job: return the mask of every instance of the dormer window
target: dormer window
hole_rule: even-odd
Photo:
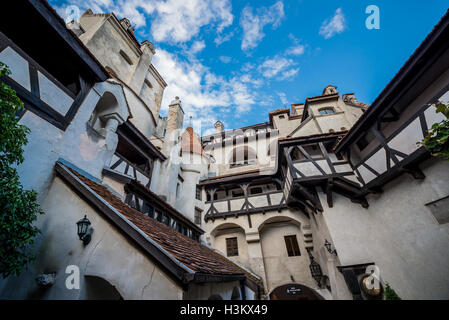
[[[335,109],[332,107],[327,107],[319,109],[319,114],[322,115],[326,115],[333,114],[335,113]]]

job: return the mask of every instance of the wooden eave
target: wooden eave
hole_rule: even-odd
[[[117,131],[118,135],[126,136],[127,138],[126,140],[138,149],[142,150],[148,157],[152,159],[157,158],[164,162],[168,158],[164,155],[129,121],[127,121],[118,127]]]

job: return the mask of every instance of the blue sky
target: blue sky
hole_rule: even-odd
[[[70,5],[76,5],[81,13],[89,7],[96,13],[113,11],[119,18],[128,17],[136,27],[136,33],[140,41],[147,39],[154,43],[157,51],[152,61],[169,85],[165,91],[161,115],[165,115],[168,105],[175,96],[179,96],[186,112],[185,124],[189,124],[190,115],[196,130],[204,134],[213,133],[213,123],[220,119],[228,130],[267,121],[270,110],[286,107],[293,103],[304,102],[305,98],[321,94],[323,88],[329,84],[336,85],[340,93],[355,93],[358,100],[369,104],[373,101],[444,14],[449,6],[447,0],[410,1],[394,0],[347,0],[343,1],[283,0],[235,1],[223,0],[49,0],[63,18],[76,11],[66,9]],[[365,13],[367,5],[376,5],[380,11],[380,30],[368,30],[364,24],[369,14]]]

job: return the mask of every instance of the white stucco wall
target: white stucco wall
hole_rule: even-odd
[[[72,191],[60,178],[56,177],[53,181],[47,198],[42,205],[45,215],[38,217],[37,226],[42,232],[36,239],[34,249],[37,255],[37,259],[28,270],[24,271],[19,277],[12,277],[0,282],[0,297],[4,299],[86,299],[85,276],[97,276],[107,281],[116,288],[124,299],[182,299],[182,289],[160,269],[131,241],[114,227],[105,217],[98,213],[89,205]],[[94,229],[91,242],[85,247],[78,237],[76,222],[86,214]],[[64,284],[68,276],[65,271],[68,265],[75,265],[79,267],[80,273],[80,289],[68,290]],[[56,272],[56,283],[50,288],[46,290],[39,290],[34,279],[40,274]]]
[[[415,180],[410,176],[405,174],[385,186],[383,195],[367,197],[370,205],[367,210],[341,196],[334,194],[334,208],[328,209],[324,194],[320,193],[320,198],[325,210],[323,216],[328,227],[336,248],[342,265],[350,265],[373,262],[379,266],[383,280],[389,283],[402,299],[449,299],[449,277],[447,273],[449,266],[449,253],[446,249],[449,238],[449,224],[440,225],[436,222],[425,204],[449,195],[449,163],[437,160],[428,160],[421,167],[427,179],[421,181]]]

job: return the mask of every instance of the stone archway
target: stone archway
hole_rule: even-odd
[[[270,300],[301,300],[305,301],[310,300],[326,300],[314,290],[306,286],[299,284],[291,283],[293,284],[288,284],[280,286],[274,289],[269,295]]]
[[[116,288],[116,287],[111,284],[106,280],[100,277],[94,276],[85,276],[85,299],[90,300],[123,300],[122,296]]]

